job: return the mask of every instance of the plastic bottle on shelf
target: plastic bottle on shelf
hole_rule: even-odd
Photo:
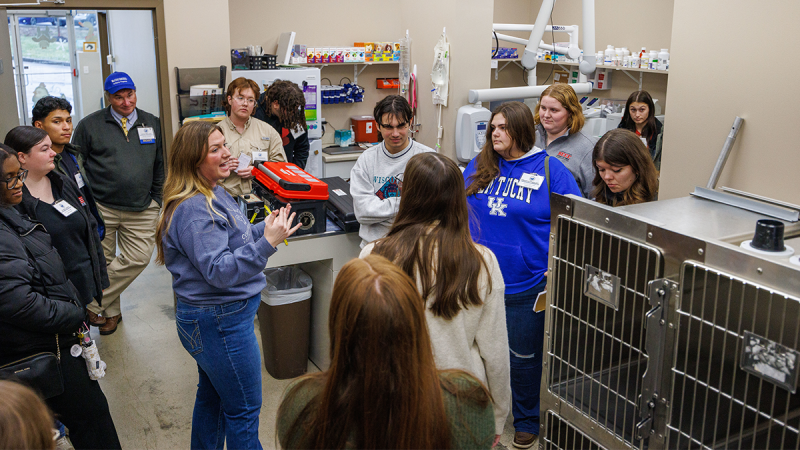
[[[595,56],[596,57],[595,64],[597,66],[602,66],[604,62],[604,52],[601,50],[600,52],[599,50]]]
[[[658,60],[658,54],[659,53],[654,50],[649,53],[648,69],[653,70],[657,70]]]
[[[608,45],[606,51],[605,49],[604,58],[604,65],[607,66],[612,66],[613,64],[613,57],[614,59],[615,51],[613,45]]]
[[[623,52],[625,56],[631,56],[631,52],[630,51],[627,47],[623,47]]]
[[[624,56],[623,57],[623,62],[622,67],[625,68],[629,68],[630,66],[630,56],[626,56],[628,55]]]
[[[615,48],[615,66],[622,66],[622,63],[624,55],[622,48]]]
[[[648,66],[648,52],[647,52],[645,47],[642,47],[641,51],[639,53],[640,64],[640,68],[646,69]]]
[[[657,69],[666,71],[669,67],[669,61],[670,55],[667,49],[661,49],[658,55],[658,62]]]
[[[638,53],[633,53],[630,57],[629,67],[634,68],[640,68],[640,62],[641,60]]]

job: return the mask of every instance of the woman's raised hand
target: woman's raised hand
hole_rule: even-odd
[[[290,214],[291,208],[290,204],[271,213],[265,220],[264,237],[273,247],[277,247],[279,243],[296,232],[302,224],[300,223],[293,227],[290,227],[295,217],[295,213]]]

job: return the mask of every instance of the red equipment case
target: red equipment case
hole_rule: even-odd
[[[326,222],[325,203],[328,199],[328,185],[291,163],[281,162],[264,162],[252,170],[255,179],[254,188],[272,211],[286,206],[289,202],[292,206],[292,212],[296,214],[294,225],[298,222],[302,224],[295,235],[302,235],[326,232]]]

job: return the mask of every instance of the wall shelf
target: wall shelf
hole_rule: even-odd
[[[655,74],[668,75],[668,71],[637,68],[627,68],[619,66],[613,66],[597,65],[597,69],[611,69],[614,71],[620,71],[637,83],[640,91],[642,88],[642,81],[643,73],[651,73]],[[498,79],[499,72],[506,68],[509,64],[514,63],[519,66],[522,67],[519,59],[495,59],[491,61],[497,61],[499,65],[495,68],[495,80]],[[577,62],[555,61],[545,61],[539,60],[536,65],[543,64],[556,65],[560,67],[565,71],[569,72],[571,70],[566,67],[576,67],[580,64]],[[628,72],[639,72],[639,75],[638,79]],[[500,64],[501,62],[507,62],[501,68]]]
[[[353,82],[358,85],[358,77],[368,66],[377,65],[399,65],[399,61],[374,61],[372,62],[354,62],[332,63],[315,63],[297,64],[298,66],[309,67],[318,67],[323,68],[327,66],[354,66],[354,73]],[[360,68],[360,70],[358,66],[364,66]]]

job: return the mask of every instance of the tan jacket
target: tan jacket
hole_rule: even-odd
[[[285,162],[286,160],[281,138],[277,131],[265,122],[255,118],[251,117],[245,125],[244,133],[240,134],[236,129],[230,118],[226,117],[219,124],[225,137],[227,145],[231,153],[231,158],[238,159],[242,152],[252,156],[253,152],[268,152],[270,161]],[[241,195],[252,191],[252,179],[242,179],[233,170],[229,177],[223,180],[220,184],[233,196]]]

